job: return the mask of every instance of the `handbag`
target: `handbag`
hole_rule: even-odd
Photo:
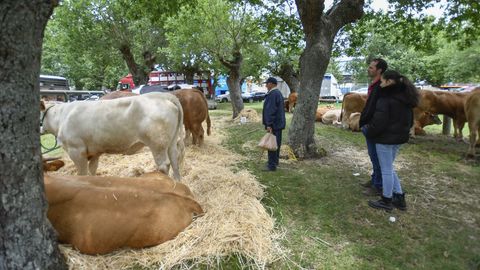
[[[258,147],[262,148],[269,151],[276,151],[278,148],[277,143],[276,136],[271,133],[268,132],[262,137],[258,145]]]

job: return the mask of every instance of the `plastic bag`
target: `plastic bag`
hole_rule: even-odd
[[[276,151],[278,148],[277,143],[276,136],[271,133],[266,133],[262,138],[259,143],[258,146],[269,151]]]

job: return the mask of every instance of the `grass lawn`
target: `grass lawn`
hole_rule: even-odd
[[[362,194],[363,189],[359,184],[368,179],[369,163],[367,157],[365,142],[361,134],[317,123],[316,134],[320,146],[327,150],[327,156],[321,159],[296,162],[282,162],[277,172],[261,172],[266,161],[258,162],[259,153],[243,146],[249,142],[257,142],[265,134],[260,123],[249,123],[245,125],[233,125],[227,129],[228,138],[225,146],[250,158],[237,166],[251,171],[266,188],[266,196],[263,201],[264,205],[272,210],[274,216],[287,233],[284,245],[291,250],[291,260],[302,267],[310,269],[480,269],[480,167],[478,161],[464,161],[467,144],[439,135],[429,135],[413,139],[402,147],[397,162],[399,175],[407,195],[408,210],[404,212],[396,210],[390,213],[372,209],[367,206],[368,197]],[[219,104],[218,109],[210,112],[212,116],[231,116],[231,103]],[[299,267],[291,262],[279,261],[271,265],[271,269],[295,269]],[[261,113],[262,102],[244,105]],[[284,130],[283,143],[287,142],[288,131]],[[391,215],[397,218],[395,223],[388,220]],[[287,114],[287,123],[291,122],[291,114]],[[227,260],[225,269],[232,265]],[[361,173],[357,177],[352,173]]]

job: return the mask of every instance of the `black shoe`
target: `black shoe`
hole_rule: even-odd
[[[364,183],[360,183],[360,185],[366,188],[368,188],[372,186],[372,181],[370,180]]]
[[[371,186],[366,189],[366,190],[362,192],[365,196],[381,196],[382,194],[382,189],[379,189],[374,186],[370,185]]]
[[[392,201],[392,205],[400,210],[405,211],[407,208],[405,200],[405,193],[402,194],[398,193],[393,193]]]
[[[373,208],[378,209],[382,209],[388,211],[389,211],[393,210],[392,199],[393,198],[389,198],[382,196],[380,200],[376,201],[368,201],[368,205]]]

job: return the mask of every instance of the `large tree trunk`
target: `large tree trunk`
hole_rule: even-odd
[[[304,158],[314,157],[318,156],[314,138],[315,124],[315,114],[318,104],[322,81],[330,59],[334,38],[337,33],[345,24],[350,23],[360,18],[363,14],[364,0],[343,0],[336,4],[324,14],[324,0],[295,0],[300,17],[305,35],[306,47],[300,59],[301,76],[300,83],[300,89],[296,106],[289,131],[289,144],[298,158]]]
[[[44,28],[57,2],[44,0],[0,1],[0,13],[3,17],[0,21],[0,80],[1,89],[0,94],[0,132],[2,136],[0,143],[0,191],[1,195],[0,212],[0,269],[67,269],[64,259],[58,248],[55,232],[46,217],[47,205],[44,195],[43,176],[41,164],[41,156],[39,138],[39,81],[40,61]]]
[[[131,51],[130,45],[126,44],[122,44],[119,48],[123,58],[126,63],[129,70],[132,75],[135,86],[137,86],[148,83],[150,70],[153,70],[153,65],[155,61],[155,57],[148,52],[143,53],[145,67],[143,67],[135,62],[135,58]]]
[[[297,92],[300,88],[300,77],[298,73],[293,66],[292,63],[282,63],[278,71],[278,75],[283,79],[290,89],[291,92]]]
[[[227,84],[229,89],[232,106],[233,112],[232,118],[236,118],[238,115],[244,108],[243,100],[241,96],[241,82],[240,73],[239,69],[232,69],[229,71],[229,75],[227,79]]]
[[[229,89],[232,106],[233,112],[232,118],[237,117],[239,113],[243,110],[244,106],[243,101],[241,95],[241,82],[242,78],[240,72],[241,66],[243,61],[243,57],[238,48],[233,54],[233,60],[229,61],[224,59],[220,59],[220,61],[223,65],[229,69],[229,74],[227,80],[227,84]]]

